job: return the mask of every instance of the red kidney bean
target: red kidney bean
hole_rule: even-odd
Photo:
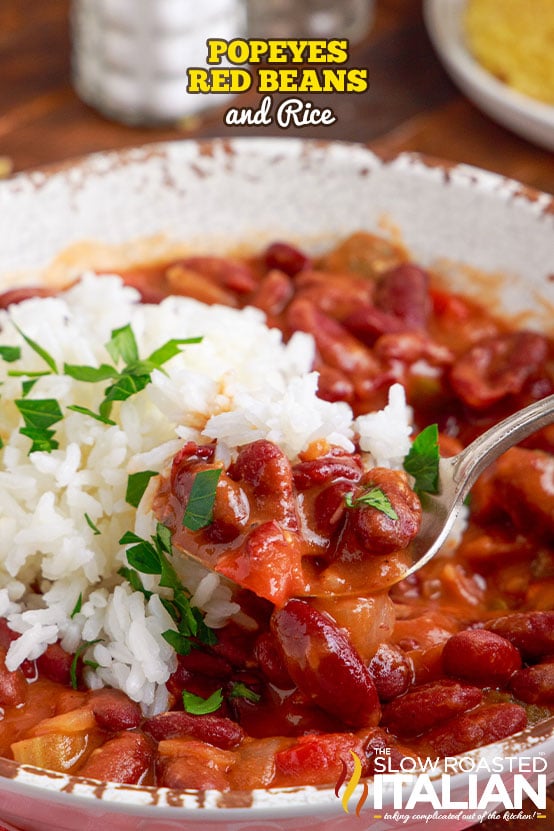
[[[96,721],[102,729],[115,732],[137,727],[141,723],[142,715],[140,706],[121,691],[114,689],[104,688],[93,691],[89,694],[89,703],[92,708]]]
[[[20,635],[9,627],[8,621],[4,618],[0,618],[0,648],[4,648],[7,653],[12,641],[17,640]],[[24,660],[20,665],[19,669],[27,679],[35,680],[37,676],[37,668],[36,661]]]
[[[178,669],[187,673],[200,674],[210,678],[221,680],[226,680],[232,675],[232,667],[230,663],[222,657],[217,655],[201,651],[197,649],[193,649],[188,655],[177,655]]]
[[[333,367],[328,366],[319,360],[316,360],[314,368],[318,371],[319,375],[318,382],[318,396],[323,399],[331,402],[342,401],[350,403],[354,400],[355,394],[355,389],[354,385],[347,375]]]
[[[222,471],[218,480],[213,508],[212,521],[202,532],[211,543],[227,543],[235,539],[247,523],[250,513],[250,507],[246,494],[239,484]],[[172,493],[184,508],[187,504],[197,472],[218,468],[218,466],[208,461],[204,461],[203,457],[211,458],[213,454],[212,444],[205,450],[191,442],[182,449],[172,464],[171,483]]]
[[[347,511],[343,531],[335,546],[330,551],[328,556],[332,559],[347,562],[366,559],[374,555],[386,554],[406,547],[417,533],[421,520],[421,505],[417,496],[410,488],[407,476],[404,472],[380,468],[375,468],[364,474],[358,484],[352,487],[353,501],[355,506]],[[376,487],[385,495],[396,514],[395,520],[378,508],[356,501]]]
[[[236,295],[196,271],[186,267],[181,263],[176,263],[167,268],[165,275],[170,290],[169,294],[184,296],[206,304],[217,304],[232,307],[238,307]]]
[[[510,681],[511,690],[516,698],[529,704],[546,705],[554,705],[554,659],[515,672]]]
[[[369,346],[373,346],[377,339],[384,334],[396,334],[406,331],[406,323],[400,318],[368,303],[360,305],[342,320],[343,325],[357,338]]]
[[[271,629],[283,654],[284,662],[291,677],[300,690],[324,710],[340,718],[345,724],[361,727],[377,725],[380,713],[379,699],[369,671],[350,642],[344,631],[340,629],[330,616],[317,610],[306,601],[293,599],[274,612],[271,622]]]
[[[407,364],[413,364],[421,359],[434,366],[443,367],[452,364],[454,356],[449,348],[436,342],[425,333],[416,331],[411,331],[394,334],[385,334],[379,337],[374,346],[374,353],[379,359],[390,362],[395,361],[401,361]]]
[[[299,462],[293,468],[294,483],[297,489],[302,491],[314,486],[324,484],[336,479],[345,479],[356,482],[361,478],[363,471],[360,455],[350,455],[337,453]]]
[[[507,396],[519,393],[528,379],[540,369],[548,354],[548,342],[545,337],[534,332],[520,331],[483,338],[475,344],[454,363],[450,375],[450,382],[456,394],[469,406],[478,409],[486,408]]]
[[[314,501],[314,517],[317,530],[323,535],[330,537],[340,527],[347,509],[345,501],[346,494],[352,493],[352,483],[347,480],[341,480],[330,485],[323,489],[316,497]]]
[[[525,728],[528,720],[524,708],[515,704],[501,703],[480,707],[473,711],[458,716],[425,736],[425,740],[435,753],[445,756],[453,756],[490,743],[504,739]]]
[[[9,290],[0,294],[0,309],[6,309],[11,305],[16,304],[35,297],[48,297],[57,294],[56,290],[43,287],[23,287]]]
[[[395,316],[404,322],[407,327],[416,329],[425,327],[431,309],[431,305],[428,290],[429,277],[428,273],[418,266],[408,263],[403,263],[384,273],[378,282],[375,293],[375,304],[384,311]]]
[[[531,612],[516,612],[499,617],[486,624],[486,629],[495,633],[509,640],[521,653],[525,660],[534,661],[549,654],[554,654],[554,611],[533,611]]]
[[[370,303],[373,290],[373,283],[365,278],[348,274],[333,274],[328,272],[311,270],[302,272],[295,280],[296,296],[304,302],[308,302],[330,317],[341,322],[355,312],[361,305],[365,306]]]
[[[482,692],[479,688],[456,682],[444,680],[430,683],[417,687],[384,706],[382,723],[394,733],[402,737],[407,737],[419,735],[460,713],[477,706],[482,700]]]
[[[176,264],[199,274],[223,287],[239,294],[249,293],[256,288],[257,283],[252,271],[246,263],[225,257],[209,256],[191,256],[178,261]]]
[[[369,670],[381,701],[387,702],[404,694],[413,682],[414,678],[414,672],[412,664],[399,648],[391,644],[382,643],[368,665]]]
[[[217,643],[211,648],[213,652],[228,662],[234,667],[241,668],[253,668],[255,665],[253,654],[254,643],[258,633],[257,631],[248,630],[231,620],[222,628],[217,630]]]
[[[554,495],[548,483],[552,477],[552,455],[538,450],[533,450],[520,447],[513,447],[500,458],[493,469],[493,498],[497,506],[510,517],[516,528],[524,534],[534,539],[541,538],[547,541],[554,539]]]
[[[158,786],[181,790],[198,790],[213,789],[223,792],[229,790],[229,772],[237,761],[237,754],[231,751],[222,750],[201,741],[188,740],[176,747],[178,740],[169,740],[167,750],[162,744],[160,754],[157,760],[156,770]]]
[[[298,528],[292,468],[287,456],[276,444],[264,439],[260,439],[241,448],[235,462],[229,469],[229,474],[232,478],[250,486],[258,508],[262,513],[270,516],[287,529],[294,530]]]
[[[171,474],[171,492],[181,504],[185,503],[188,497],[192,485],[191,480],[191,472],[198,463],[207,463],[212,461],[215,453],[215,444],[204,445],[200,445],[191,441],[185,444],[175,456],[172,463]]]
[[[182,711],[169,711],[145,720],[141,729],[157,741],[173,738],[189,736],[223,749],[230,749],[239,745],[244,738],[244,732],[240,725],[231,719],[211,714],[195,715]]]
[[[281,689],[291,689],[294,685],[288,672],[281,652],[276,642],[274,635],[270,632],[264,632],[257,638],[254,650],[254,655],[263,673],[270,683]]]
[[[290,277],[293,277],[300,272],[312,267],[312,261],[310,257],[294,245],[291,245],[287,242],[278,242],[273,242],[266,248],[264,256],[265,264],[268,269],[278,268]]]
[[[290,303],[287,312],[287,322],[292,330],[299,330],[307,332],[313,336],[320,356],[325,363],[349,375],[352,374],[373,376],[379,371],[380,367],[368,348],[357,339],[353,337],[343,325],[318,309],[312,302],[300,297]]]
[[[182,694],[185,689],[190,692],[203,698],[207,698],[220,689],[223,682],[219,679],[187,670],[182,667],[178,666],[176,671],[171,675],[167,682],[167,689],[176,702],[173,706],[177,709],[181,708]],[[227,706],[224,700],[216,712],[218,716],[223,716],[227,715]]]
[[[0,707],[17,706],[23,703],[27,696],[28,684],[21,670],[9,671],[5,665],[6,650],[0,647]]]
[[[158,265],[134,268],[124,272],[121,276],[125,284],[132,287],[138,291],[140,296],[140,302],[144,303],[157,304],[161,302],[167,297],[169,292],[165,274],[165,266]],[[111,272],[99,272],[99,274],[106,273]]]
[[[290,277],[293,277],[302,271],[311,267],[312,263],[311,258],[298,248],[291,245],[285,242],[276,241],[268,246],[264,255],[265,264],[268,269],[278,269]]]
[[[279,315],[285,308],[294,295],[294,288],[290,277],[282,271],[277,269],[272,269],[261,281],[256,291],[251,300],[251,304],[264,311],[267,315],[272,316]]]
[[[59,643],[54,643],[49,645],[41,656],[36,661],[39,674],[46,678],[64,685],[69,686],[71,682],[71,668],[74,660],[74,656],[64,650]]]
[[[88,759],[78,771],[79,776],[105,781],[110,781],[125,784],[139,784],[151,768],[154,758],[154,746],[150,738],[141,733],[135,732],[122,732],[117,735],[95,750]]]
[[[462,631],[449,638],[445,644],[443,652],[443,666],[448,675],[477,683],[482,683],[502,686],[506,684],[513,673],[521,667],[521,658],[520,654],[510,641],[494,632],[480,629]]]

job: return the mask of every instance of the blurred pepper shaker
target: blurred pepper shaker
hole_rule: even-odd
[[[374,0],[248,0],[248,28],[250,36],[278,38],[345,38],[354,43],[363,39],[369,30],[373,21]]]
[[[207,38],[231,39],[245,35],[246,15],[244,0],[210,0],[204,3],[197,0],[73,0],[71,21],[73,80],[76,91],[83,100],[114,120],[136,125],[152,125],[175,122],[209,108],[222,106],[230,95],[224,94],[192,94],[187,92],[187,68],[206,66]]]

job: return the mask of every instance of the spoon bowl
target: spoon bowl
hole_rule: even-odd
[[[554,395],[550,395],[511,415],[486,431],[457,455],[440,459],[438,494],[424,493],[421,497],[423,512],[420,530],[410,546],[414,561],[401,579],[417,571],[436,555],[447,538],[470,490],[480,474],[505,451],[543,427],[554,422]]]

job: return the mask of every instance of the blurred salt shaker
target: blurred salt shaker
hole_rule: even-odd
[[[255,37],[286,38],[334,38],[349,39],[352,44],[363,39],[371,27],[374,14],[374,0],[247,0],[249,35]]]
[[[207,38],[231,39],[245,35],[246,19],[244,0],[92,0],[72,0],[72,49],[73,81],[76,91],[83,100],[111,118],[135,125],[152,125],[175,122],[211,107],[223,106],[229,96],[225,94],[191,94],[187,92],[187,68],[206,66]]]

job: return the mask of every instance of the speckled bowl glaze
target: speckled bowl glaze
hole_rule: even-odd
[[[420,262],[439,266],[449,286],[487,299],[501,311],[515,314],[529,326],[552,329],[554,317],[554,199],[487,172],[406,155],[390,160],[380,159],[361,146],[280,139],[245,139],[202,143],[186,142],[149,146],[120,153],[99,154],[59,168],[16,176],[0,185],[0,289],[37,281],[64,282],[88,264],[104,267],[148,259],[182,248],[213,251],[257,247],[276,237],[295,240],[312,249],[327,247],[343,235],[362,229],[399,236]],[[395,827],[392,790],[384,789],[383,810],[374,810],[372,789],[359,817],[355,812],[361,786],[353,794],[347,814],[332,787],[233,794],[185,792],[97,783],[0,760],[0,821],[26,831],[147,831],[206,831],[213,828],[234,831],[288,831],[317,827],[329,831],[366,828],[379,831]],[[466,754],[467,760],[504,759],[504,780],[510,788],[509,758],[546,756],[554,779],[554,718],[504,742]],[[441,831],[465,828],[479,817],[453,808],[440,822]],[[467,800],[467,773],[451,776],[452,799]],[[427,820],[411,817],[409,831],[429,827]],[[418,805],[412,814],[432,813],[430,807]]]

